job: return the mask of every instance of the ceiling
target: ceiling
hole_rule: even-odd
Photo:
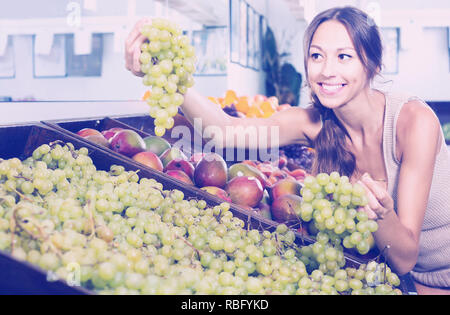
[[[300,4],[301,2],[301,0],[284,0],[288,6],[295,19],[300,21],[304,21],[304,9],[302,5]]]
[[[196,22],[204,25],[211,26],[220,26],[228,24],[228,0],[212,0],[208,1],[202,0],[154,0],[165,5],[168,3],[168,6]]]
[[[228,4],[229,0],[188,0],[190,1],[182,0],[154,0],[165,5],[168,3],[169,7],[181,13],[196,22],[204,25],[213,26],[225,25],[228,23],[229,13]],[[305,0],[284,0],[290,11],[297,20],[304,21],[304,9],[301,4]]]

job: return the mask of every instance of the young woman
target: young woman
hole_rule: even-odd
[[[365,186],[370,204],[359,211],[366,211],[371,218],[377,220],[380,229],[374,234],[377,246],[382,249],[389,245],[387,257],[390,264],[398,274],[411,273],[419,293],[428,294],[450,294],[450,159],[438,118],[426,104],[417,98],[378,90],[371,87],[372,80],[382,70],[382,45],[378,28],[370,17],[358,9],[351,7],[329,9],[319,14],[309,25],[304,36],[305,66],[306,80],[311,92],[312,106],[306,109],[295,107],[278,113],[267,119],[230,117],[192,89],[187,91],[182,109],[185,116],[190,120],[200,116],[204,127],[213,125],[221,128],[243,126],[274,127],[279,129],[279,139],[269,139],[268,145],[306,144],[316,149],[315,173],[336,171]],[[137,24],[126,42],[126,67],[136,75],[141,76],[139,60],[141,44],[146,40],[139,32],[141,26],[149,21],[143,20]],[[225,139],[223,145],[236,143],[235,139]],[[247,146],[253,145],[247,140]]]

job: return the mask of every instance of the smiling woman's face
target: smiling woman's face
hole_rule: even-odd
[[[309,84],[313,93],[317,96],[323,106],[332,109],[337,108],[349,102],[361,93],[368,85],[368,80],[366,71],[356,51],[352,40],[345,26],[336,20],[330,20],[321,24],[317,29],[312,40],[307,61],[308,77]]]

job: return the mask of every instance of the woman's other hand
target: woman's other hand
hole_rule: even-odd
[[[370,175],[366,173],[361,178],[358,182],[361,185],[365,188],[368,201],[368,204],[364,207],[360,208],[360,211],[366,212],[370,220],[381,220],[386,217],[389,212],[394,211],[394,203],[392,198],[389,194],[387,190],[386,186],[384,182],[375,181]]]
[[[141,45],[148,39],[141,34],[141,28],[147,24],[151,24],[151,19],[147,18],[143,18],[135,24],[135,25],[126,40],[125,45],[125,57],[126,69],[133,73],[133,74],[142,78],[145,74],[141,72],[141,64],[139,59],[141,54]]]

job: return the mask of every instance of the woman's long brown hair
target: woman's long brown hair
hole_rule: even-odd
[[[317,15],[309,25],[305,33],[304,42],[305,74],[308,79],[308,63],[310,46],[314,35],[318,27],[323,23],[330,20],[335,20],[343,24],[346,28],[352,40],[358,56],[365,67],[368,80],[372,80],[380,70],[382,65],[382,44],[380,34],[378,28],[372,18],[362,11],[356,8],[347,6],[329,9]],[[347,149],[347,144],[348,133],[335,114],[333,110],[325,107],[321,104],[317,96],[312,93],[311,97],[312,101],[312,106],[320,112],[323,126],[313,144],[317,154],[313,166],[313,174],[324,173],[330,173],[337,170],[341,175],[352,176],[356,169],[356,160],[354,154]]]

